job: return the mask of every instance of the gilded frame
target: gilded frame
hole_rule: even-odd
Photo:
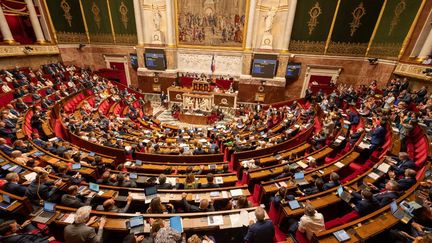
[[[243,31],[242,42],[241,46],[230,46],[208,45],[204,45],[184,44],[180,44],[179,33],[179,25],[178,21],[179,17],[179,12],[178,8],[179,0],[175,0],[174,6],[175,16],[175,21],[174,19],[175,27],[175,31],[177,47],[180,48],[185,48],[204,49],[208,49],[229,50],[233,50],[240,51],[245,50],[246,42],[247,31],[249,22],[250,6],[250,0],[242,0],[246,2],[245,3],[246,8],[245,11],[245,21]],[[233,1],[231,0],[225,0],[228,1]]]

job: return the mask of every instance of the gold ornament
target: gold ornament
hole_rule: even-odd
[[[72,27],[72,15],[70,13],[71,8],[67,1],[66,0],[62,0],[60,5],[64,12],[64,16],[66,20],[68,23],[69,27]]]
[[[397,5],[394,11],[394,14],[392,20],[390,24],[389,33],[388,31],[388,36],[391,36],[394,30],[397,26],[399,23],[400,19],[400,15],[405,11],[406,7],[406,2],[405,0],[401,0]]]
[[[350,24],[350,35],[352,38],[359,27],[360,27],[361,23],[361,19],[366,13],[363,2],[361,2],[357,8],[351,13],[353,17],[353,21]]]
[[[316,2],[314,6],[309,11],[310,18],[308,22],[309,34],[310,35],[311,35],[318,24],[317,18],[322,14],[322,10],[320,7],[319,2]]]
[[[100,14],[100,10],[99,8],[93,0],[92,5],[92,6],[91,10],[93,14],[93,18],[96,24],[98,29],[100,29],[101,19]]]
[[[125,29],[127,29],[128,25],[128,19],[127,12],[128,14],[128,9],[124,2],[122,1],[119,8],[119,11],[121,15],[121,21]]]

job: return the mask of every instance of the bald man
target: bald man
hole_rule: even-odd
[[[115,205],[115,201],[113,198],[105,200],[103,204],[97,206],[96,210],[109,212],[122,213],[126,213],[128,210],[133,199],[131,196],[128,196],[127,199],[127,203],[125,207],[123,208],[119,208]]]
[[[205,198],[201,199],[199,206],[191,205],[186,199],[187,195],[188,194],[184,193],[182,195],[182,202],[184,206],[185,211],[188,212],[211,212],[215,211],[214,207],[213,206],[213,202],[206,199]]]
[[[275,233],[274,226],[271,220],[265,220],[265,212],[263,208],[259,207],[255,210],[255,215],[257,220],[256,223],[250,222],[250,225],[247,233],[243,240],[247,241],[249,243],[256,243],[273,242],[273,240]]]

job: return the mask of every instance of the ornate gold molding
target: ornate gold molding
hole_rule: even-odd
[[[59,50],[57,46],[55,45],[31,45],[29,46],[33,49],[31,51],[27,51],[24,46],[0,46],[0,57],[20,56],[24,56],[45,55],[57,55],[59,54]]]
[[[309,35],[312,35],[313,32],[316,27],[319,23],[317,20],[318,17],[322,14],[322,10],[319,4],[319,2],[316,2],[314,6],[310,9],[308,13],[309,13],[310,18],[308,22]]]
[[[305,41],[295,40],[291,40],[289,46],[289,50],[290,52],[294,52],[312,54],[323,54],[325,50],[325,48],[326,42],[322,41]]]
[[[133,34],[116,34],[116,44],[130,44],[135,45],[137,42],[137,35]]]
[[[92,33],[90,34],[92,43],[114,43],[114,40],[112,34],[110,33]]]
[[[69,4],[66,0],[62,0],[60,5],[64,12],[64,16],[66,20],[68,23],[69,27],[72,27],[72,15],[70,13],[71,8]]]
[[[368,43],[358,43],[334,42],[332,41],[329,46],[327,52],[328,53],[339,55],[358,56],[364,56],[366,52],[368,45]]]
[[[98,29],[100,29],[101,19],[100,13],[100,9],[99,8],[95,2],[96,1],[92,1],[91,11],[93,14],[93,20],[94,20],[96,24]]]
[[[388,31],[388,36],[391,36],[394,30],[397,26],[399,23],[400,19],[400,15],[404,12],[406,8],[406,4],[405,0],[401,0],[397,5],[394,11],[394,14],[390,24],[389,33]]]
[[[423,80],[432,81],[432,77],[427,75],[422,72],[428,67],[419,65],[404,63],[398,63],[394,72],[396,74],[405,76],[419,79]]]
[[[338,2],[334,14],[331,26],[330,27],[329,33],[327,37],[324,54],[326,54],[327,51],[331,40],[331,38],[334,28],[335,23],[340,6],[341,2],[341,0],[338,0]]]
[[[127,13],[128,15],[128,9],[123,0],[121,2],[118,10],[119,10],[121,17],[121,21],[125,29],[127,29],[129,20],[128,19]]]
[[[368,52],[368,55],[379,58],[382,58],[396,60],[398,56],[402,43],[374,43],[370,48]]]
[[[360,2],[360,3],[357,8],[355,8],[351,14],[352,14],[353,18],[352,22],[350,24],[350,35],[352,38],[359,27],[360,27],[361,23],[361,19],[366,13],[363,2]]]
[[[87,35],[84,33],[66,32],[57,32],[57,39],[58,43],[85,43],[87,38]]]

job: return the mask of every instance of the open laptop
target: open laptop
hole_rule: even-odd
[[[150,187],[146,187],[145,190],[145,194],[146,198],[145,199],[145,203],[149,203],[153,198],[157,197],[157,190],[156,186],[152,186]]]
[[[127,201],[127,197],[129,196],[129,191],[126,189],[120,189],[117,197],[116,198],[117,201]]]
[[[89,152],[88,155],[90,157],[94,157],[96,153],[94,152]]]
[[[412,215],[404,211],[406,210],[399,208],[396,201],[394,201],[390,203],[390,208],[393,215],[394,216],[399,219],[403,222],[407,223],[412,217]]]
[[[11,200],[9,196],[5,194],[3,194],[2,197],[3,201],[1,202],[0,203],[0,208],[7,209],[11,204]]]
[[[294,174],[294,178],[295,182],[299,185],[307,185],[308,183],[304,178],[304,173],[302,172],[298,172]]]
[[[138,174],[136,173],[131,172],[130,174],[129,172],[129,179],[134,180],[136,180],[138,178]]]
[[[344,201],[348,203],[349,203],[353,196],[350,193],[346,192],[342,186],[339,186],[337,190],[337,195]]]
[[[81,164],[79,163],[75,163],[73,164],[72,165],[72,170],[80,170],[81,168]]]
[[[90,190],[95,192],[99,192],[99,185],[95,183],[91,183],[90,181],[89,186],[89,188]]]
[[[292,201],[288,201],[288,203],[289,207],[293,210],[300,208],[301,206],[297,200],[290,200]]]
[[[131,218],[126,222],[127,229],[128,228],[130,231],[130,233],[135,234],[141,233],[144,232],[144,220],[143,216],[136,216]]]
[[[45,224],[55,215],[55,203],[45,202],[44,201],[44,205],[42,211],[39,212],[32,220],[32,221],[40,223]]]
[[[136,160],[135,163],[136,166],[141,166],[142,165],[142,161],[140,160]]]

